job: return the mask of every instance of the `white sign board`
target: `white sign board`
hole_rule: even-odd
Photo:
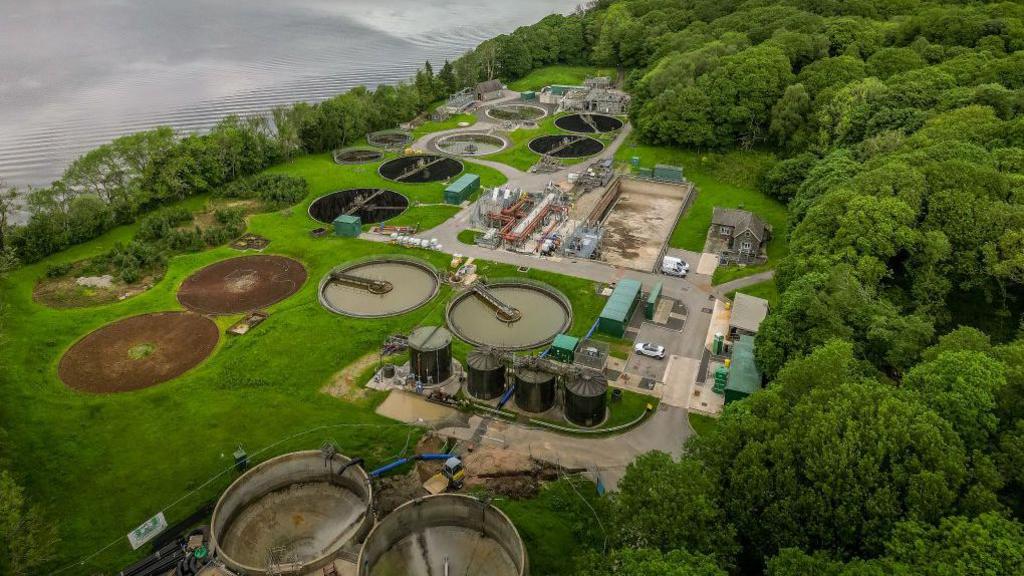
[[[131,545],[133,550],[136,550],[152,539],[168,527],[166,519],[162,511],[129,533],[127,536]]]

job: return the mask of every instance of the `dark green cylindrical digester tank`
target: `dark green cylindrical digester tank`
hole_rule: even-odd
[[[427,326],[416,329],[409,337],[408,342],[410,354],[410,370],[420,382],[427,386],[439,384],[449,379],[452,373],[452,354],[451,350],[452,338],[451,333],[443,327]]]
[[[467,382],[469,394],[478,399],[487,400],[493,399],[499,396],[504,392],[506,383],[505,372],[505,367],[498,356],[486,350],[480,349],[475,349],[467,356],[468,376]]]
[[[524,368],[517,371],[515,378],[516,382],[515,403],[521,409],[528,412],[538,413],[547,411],[554,405],[556,392],[556,379],[554,375],[528,368]]]
[[[590,427],[601,424],[605,419],[607,407],[607,392],[608,388],[607,379],[601,371],[586,369],[573,376],[566,385],[565,402],[565,415],[568,420],[577,425]]]

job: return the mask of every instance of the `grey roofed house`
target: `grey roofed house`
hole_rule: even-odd
[[[734,238],[739,236],[748,229],[758,242],[763,244],[766,240],[766,224],[755,214],[746,210],[715,207],[713,211],[712,225],[718,228],[718,232],[723,235],[728,234]],[[728,231],[723,228],[728,228]]]
[[[475,89],[477,99],[482,101],[496,98],[501,96],[504,89],[503,85],[497,78],[478,83]]]
[[[761,324],[769,312],[769,304],[767,300],[741,293],[737,293],[734,299],[730,319],[730,335],[732,339],[744,334],[753,335],[757,333]]]

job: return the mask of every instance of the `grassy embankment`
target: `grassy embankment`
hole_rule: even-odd
[[[615,79],[615,71],[611,69],[602,69],[586,66],[555,65],[536,69],[526,76],[518,80],[511,82],[508,86],[511,90],[520,91],[526,91],[531,90],[538,91],[542,88],[549,85],[581,85],[586,78],[594,76],[607,76]]]
[[[632,140],[622,146],[615,156],[618,161],[628,163],[632,157],[639,156],[643,167],[652,167],[656,164],[681,165],[685,176],[696,184],[698,191],[697,196],[690,209],[680,220],[669,241],[670,246],[691,251],[702,252],[714,207],[743,208],[757,214],[774,229],[774,235],[768,246],[768,261],[765,265],[741,267],[735,266],[718,268],[712,282],[719,284],[770,269],[788,253],[786,206],[757,189],[757,178],[774,159],[768,154],[754,151],[748,152],[736,151],[725,154],[699,153],[674,148],[644,145]]]
[[[314,448],[329,438],[350,455],[363,456],[370,466],[395,456],[419,431],[373,414],[382,396],[370,393],[359,400],[341,400],[322,392],[341,369],[378,346],[387,333],[406,332],[420,324],[441,324],[448,287],[427,306],[399,317],[377,320],[359,320],[332,315],[316,303],[316,282],[335,265],[367,255],[395,252],[400,248],[353,239],[311,238],[308,231],[316,225],[304,212],[313,198],[336,189],[383,185],[374,165],[336,166],[327,154],[300,158],[270,170],[304,177],[311,183],[308,198],[291,209],[250,217],[249,230],[273,240],[267,252],[292,256],[306,265],[310,279],[297,294],[269,309],[270,319],[242,338],[223,338],[211,358],[176,380],[136,392],[112,395],[91,395],[68,390],[56,376],[61,354],[81,336],[110,322],[136,314],[181,309],[174,295],[182,280],[202,266],[240,254],[226,247],[172,258],[164,278],[149,291],[122,302],[83,309],[53,310],[32,301],[32,287],[50,265],[94,256],[132,238],[134,226],[121,227],[97,239],[16,271],[0,287],[0,298],[7,304],[7,333],[0,376],[0,417],[8,434],[5,454],[34,499],[59,515],[62,540],[59,564],[76,561],[113,541],[114,546],[72,570],[73,574],[118,568],[137,555],[130,551],[123,534],[163,508],[172,524],[221,492],[236,474],[230,471],[208,483],[209,478],[232,467],[231,452],[242,445],[256,461],[299,448]],[[524,276],[547,282],[563,291],[574,304],[575,320],[571,332],[582,336],[604,304],[591,282],[533,270]],[[452,215],[454,208],[419,205],[402,218],[429,227]],[[406,185],[387,183],[416,202],[440,202],[443,184]],[[518,273],[510,266],[480,262],[483,274],[512,277]],[[450,257],[434,252],[402,250],[445,267]],[[490,186],[504,180],[499,173],[468,164]],[[222,329],[237,320],[239,315],[216,319]],[[455,355],[464,355],[469,346],[457,345]]]

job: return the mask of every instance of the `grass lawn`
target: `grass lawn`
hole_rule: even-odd
[[[777,305],[779,298],[778,288],[774,279],[758,283],[747,287],[737,291],[730,292],[726,297],[733,299],[738,291],[739,292],[767,300],[772,307]]]
[[[540,121],[536,129],[518,129],[506,134],[510,145],[500,152],[487,156],[487,160],[503,163],[525,172],[540,160],[540,156],[529,149],[528,143],[536,137],[562,133],[554,124],[555,116],[548,116]]]
[[[634,343],[629,340],[612,336],[595,331],[590,338],[609,344],[609,355],[626,361],[633,350]]]
[[[537,91],[546,86],[555,84],[566,85],[581,85],[587,77],[598,76],[608,76],[614,79],[616,75],[615,71],[611,69],[602,69],[586,66],[577,66],[558,65],[535,69],[525,77],[510,83],[508,87],[515,91],[527,91],[532,90]]]
[[[577,477],[571,477],[544,486],[536,498],[525,500],[498,499],[493,503],[510,517],[526,544],[530,567],[530,573],[544,576],[573,574],[576,570],[575,557],[588,550],[600,550],[604,540],[602,526],[610,528],[604,501],[598,497],[595,485]]]
[[[364,457],[370,466],[396,456],[420,431],[373,414],[381,395],[371,395],[357,402],[342,401],[321,391],[343,367],[377,347],[387,333],[406,332],[421,324],[441,324],[450,289],[446,286],[429,305],[401,316],[376,320],[346,318],[329,313],[316,302],[317,281],[335,265],[360,257],[401,251],[425,258],[440,268],[448,267],[450,256],[437,252],[404,249],[355,239],[313,238],[307,232],[317,224],[305,213],[309,203],[318,196],[337,189],[386,186],[424,204],[441,202],[443,183],[414,185],[385,182],[376,175],[376,165],[338,166],[325,154],[299,158],[269,171],[305,177],[310,182],[310,196],[293,208],[250,217],[249,230],[272,240],[267,252],[294,257],[306,265],[310,278],[297,294],[269,308],[270,318],[244,337],[223,337],[210,358],[178,379],[136,392],[108,395],[83,394],[66,388],[56,376],[60,356],[81,336],[110,322],[136,314],[181,309],[174,295],[183,280],[202,266],[241,254],[226,247],[171,258],[164,278],[150,290],[125,301],[83,309],[54,310],[33,302],[32,287],[50,265],[94,256],[132,238],[135,226],[126,226],[13,273],[0,286],[0,299],[7,307],[6,339],[0,352],[0,421],[7,433],[3,455],[32,498],[59,517],[62,545],[56,565],[75,562],[114,541],[110,548],[67,573],[113,572],[139,555],[130,551],[124,534],[161,509],[172,524],[218,495],[234,477],[231,453],[242,445],[255,463],[284,452],[318,447],[325,440],[336,442],[345,454]],[[560,288],[574,304],[573,335],[582,335],[590,327],[604,303],[590,281],[532,270],[524,275]],[[453,206],[418,206],[407,213],[423,222],[438,222],[455,211]],[[479,261],[481,273],[495,277],[520,275],[513,267]],[[481,174],[485,187],[505,181],[499,172],[467,163],[467,168]],[[223,330],[241,315],[216,318]],[[454,353],[464,356],[470,346],[458,342]]]
[[[476,236],[478,233],[476,230],[466,229],[461,231],[457,234],[457,238],[459,242],[469,245],[474,245]]]
[[[690,425],[693,428],[697,435],[707,434],[716,428],[718,424],[718,420],[712,417],[696,413],[689,413],[688,416]]]
[[[477,122],[477,117],[472,114],[459,114],[453,116],[446,120],[438,122],[430,120],[416,127],[412,132],[414,139],[418,139],[430,133],[458,128],[460,123],[466,123],[471,126]]]
[[[614,403],[609,399],[609,406],[611,410],[608,420],[599,428],[613,428],[634,421],[646,411],[648,403],[656,409],[659,402],[657,398],[627,390],[622,390],[621,401]]]
[[[670,246],[697,252],[702,251],[714,207],[741,208],[752,211],[774,227],[774,236],[768,246],[768,263],[763,266],[735,267],[721,268],[713,278],[715,284],[750,275],[771,268],[788,253],[787,230],[787,210],[785,205],[759,191],[756,186],[757,178],[773,160],[770,155],[760,152],[733,152],[726,154],[703,154],[675,148],[642,145],[632,141],[621,147],[616,156],[619,162],[628,162],[633,156],[639,156],[643,167],[651,167],[657,164],[682,165],[687,178],[697,185],[697,196],[687,213],[683,215],[669,240]]]

